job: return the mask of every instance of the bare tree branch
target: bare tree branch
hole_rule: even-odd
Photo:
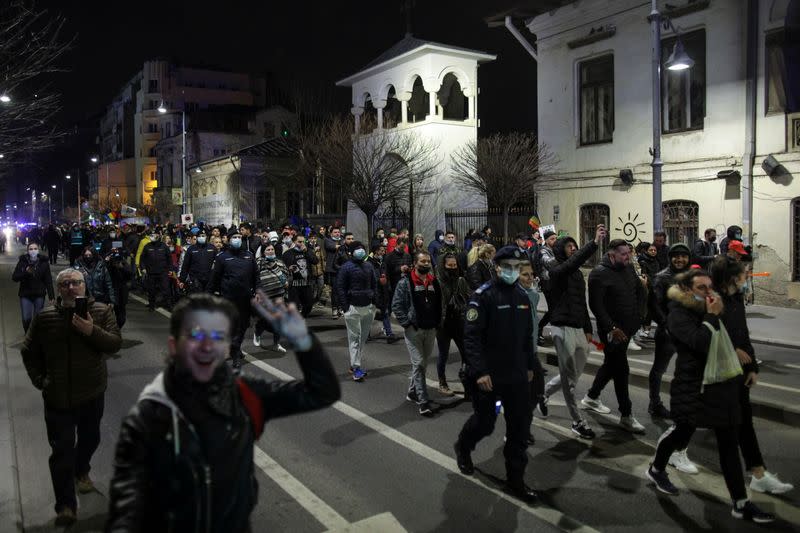
[[[469,190],[486,197],[489,206],[496,206],[502,208],[504,213],[504,236],[508,239],[508,210],[515,205],[533,201],[535,197],[535,184],[540,175],[545,174],[556,166],[558,160],[546,145],[539,144],[535,135],[515,132],[508,134],[498,134],[471,142],[455,152],[451,157],[451,165],[454,181]]]
[[[33,0],[15,0],[3,3],[0,9],[0,94],[10,97],[10,102],[0,103],[0,152],[11,162],[17,161],[22,153],[27,155],[51,148],[57,144],[66,133],[53,125],[53,116],[61,110],[60,94],[51,81],[50,75],[66,71],[58,62],[72,46],[74,39],[64,39],[62,35],[65,22],[63,16],[52,16],[45,10],[39,10]]]

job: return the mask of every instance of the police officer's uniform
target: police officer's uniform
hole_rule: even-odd
[[[190,293],[206,291],[205,290],[209,280],[212,268],[217,251],[216,247],[211,243],[201,244],[198,243],[190,246],[186,251],[184,259],[180,269],[179,278],[180,282],[186,284],[188,279]]]
[[[504,450],[508,486],[517,495],[527,500],[535,499],[535,493],[524,485],[524,473],[527,462],[527,439],[531,421],[529,371],[536,368],[533,344],[533,320],[528,296],[517,283],[510,285],[499,279],[482,285],[473,295],[466,309],[464,346],[467,365],[467,379],[465,384],[470,390],[474,412],[462,428],[455,446],[458,465],[463,474],[471,474],[474,470],[469,454],[480,440],[493,432],[497,416],[496,402],[501,399],[507,427],[506,442]],[[499,263],[506,259],[527,260],[516,246],[507,246],[498,251],[494,260]],[[476,384],[477,379],[486,375],[491,377],[493,391],[483,391]]]
[[[242,248],[238,249],[230,248],[216,255],[207,289],[212,293],[216,292],[233,303],[238,312],[238,317],[231,341],[231,356],[234,367],[240,367],[243,356],[241,346],[245,333],[249,326],[251,311],[251,299],[254,295],[258,271],[255,259],[255,254]]]

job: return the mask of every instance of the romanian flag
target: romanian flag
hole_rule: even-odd
[[[528,225],[532,228],[533,231],[537,231],[541,225],[540,221],[536,215],[532,215],[528,221]]]

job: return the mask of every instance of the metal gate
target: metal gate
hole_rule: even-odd
[[[800,197],[794,199],[792,202],[792,225],[793,229],[792,250],[792,281],[800,281]]]
[[[597,225],[604,224],[608,232],[605,239],[594,255],[587,261],[586,265],[593,267],[597,265],[605,252],[609,242],[610,226],[610,209],[608,205],[604,204],[586,204],[580,207],[580,245],[582,246],[594,239]]]
[[[699,229],[699,207],[696,202],[683,200],[675,200],[662,202],[663,224],[664,231],[667,235],[667,244],[672,245],[681,242],[692,248],[694,242],[698,239]]]
[[[413,232],[413,228],[410,227],[410,218],[406,210],[402,205],[398,204],[396,200],[392,200],[387,208],[375,214],[373,218],[374,224],[374,229],[383,228],[388,236],[389,228],[396,228],[398,231],[404,228],[408,229]]]

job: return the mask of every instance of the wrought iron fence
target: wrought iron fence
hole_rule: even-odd
[[[492,230],[490,242],[496,246],[502,246],[511,242],[518,232],[531,233],[531,228],[528,224],[530,217],[536,214],[535,206],[519,206],[511,209],[508,216],[508,235],[503,235],[504,216],[502,208],[475,209],[445,212],[446,229],[455,231],[457,238],[462,241],[470,230],[480,231],[488,225]]]

